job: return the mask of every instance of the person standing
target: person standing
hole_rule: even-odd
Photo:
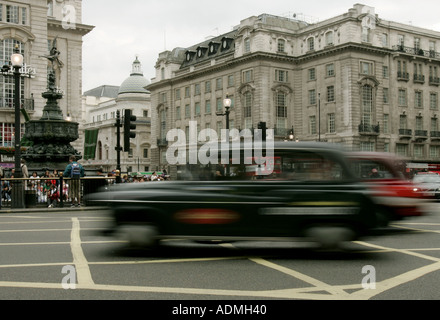
[[[63,177],[70,178],[69,191],[69,195],[72,201],[72,207],[79,207],[81,202],[80,195],[80,191],[81,183],[80,178],[84,177],[85,173],[84,174],[84,169],[81,164],[76,161],[76,156],[72,155],[69,159],[69,163],[66,167],[65,172],[64,170]]]
[[[23,158],[21,161],[22,177],[26,179],[29,178],[28,168],[27,167],[26,162]]]

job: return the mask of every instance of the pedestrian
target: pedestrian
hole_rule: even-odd
[[[56,185],[52,184],[50,184],[50,188],[47,193],[47,200],[48,206],[49,208],[56,207],[58,203],[59,199],[60,196],[57,188]]]
[[[21,163],[22,175],[23,178],[28,179],[29,177],[28,169],[26,163],[27,162],[23,159],[21,159]]]
[[[84,177],[85,174],[84,169],[81,164],[76,161],[76,156],[72,155],[69,159],[69,163],[66,168],[63,174],[64,177],[70,178],[69,191],[69,195],[71,199],[72,203],[72,207],[79,207],[81,203],[80,192],[81,182],[80,178]]]

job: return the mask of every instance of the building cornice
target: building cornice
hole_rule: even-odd
[[[95,27],[90,25],[80,24],[76,23],[74,28],[68,28],[69,32],[73,32],[81,35],[84,36],[93,30]],[[66,30],[61,21],[54,19],[52,19],[48,18],[47,24],[49,28]]]

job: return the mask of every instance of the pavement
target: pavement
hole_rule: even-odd
[[[25,213],[29,214],[36,213],[56,213],[79,212],[84,212],[97,211],[106,210],[106,207],[95,207],[91,206],[71,207],[70,204],[66,204],[63,208],[60,207],[50,208],[42,206],[38,206],[34,208],[13,209],[9,207],[0,207],[0,214],[20,214]]]

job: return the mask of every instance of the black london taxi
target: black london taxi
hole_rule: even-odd
[[[111,213],[113,226],[110,230],[123,235],[131,244],[144,246],[155,245],[161,240],[169,239],[216,240],[230,241],[251,240],[313,240],[325,246],[334,246],[343,241],[351,241],[370,234],[377,226],[377,207],[366,188],[351,172],[343,151],[339,146],[321,143],[291,142],[275,142],[270,149],[256,150],[254,146],[242,145],[230,148],[228,161],[201,165],[187,173],[185,181],[167,181],[120,184],[88,197],[88,204],[107,205]]]

